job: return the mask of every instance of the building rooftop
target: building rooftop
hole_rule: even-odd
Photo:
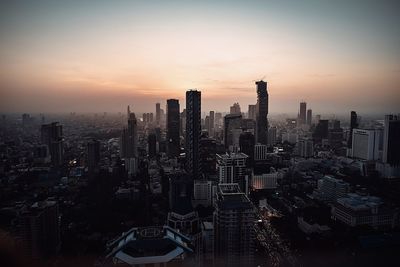
[[[354,193],[349,193],[351,194],[347,194],[347,197],[340,198],[336,201],[345,207],[349,208],[356,211],[367,210],[380,206],[383,202],[379,197],[371,196],[362,196],[358,194]]]
[[[177,232],[173,229],[167,226],[157,226],[153,227],[149,227],[133,228],[116,239],[107,244],[107,247],[110,252],[108,253],[107,258],[113,258],[130,265],[165,263],[179,257],[186,252],[193,252],[191,247],[189,238]]]
[[[231,184],[219,184],[218,187],[218,199],[217,203],[219,207],[226,209],[247,209],[252,207],[252,205],[249,199],[245,193],[241,192],[239,185],[237,183],[233,183]]]
[[[218,160],[225,160],[244,159],[248,158],[248,155],[245,154],[240,152],[241,153],[232,153],[218,154],[216,155]]]

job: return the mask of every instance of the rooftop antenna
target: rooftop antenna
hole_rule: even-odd
[[[254,80],[251,81],[254,82],[255,82],[263,80],[267,77],[266,76],[265,74],[262,78]]]

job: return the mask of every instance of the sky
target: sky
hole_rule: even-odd
[[[302,1],[139,1],[56,1],[0,1],[0,112],[124,112],[128,104],[137,112],[155,112],[155,103],[160,102],[164,106],[167,98],[178,98],[182,109],[185,105],[185,90],[197,89],[202,91],[202,110],[228,111],[233,102],[239,102],[243,111],[256,102],[255,80],[263,79],[267,81],[270,100],[270,113],[297,113],[300,101],[306,101],[315,113],[347,113],[351,110],[370,114],[400,112],[400,1],[341,0],[333,1],[318,0]]]

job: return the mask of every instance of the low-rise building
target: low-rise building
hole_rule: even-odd
[[[376,228],[384,227],[385,228],[394,228],[396,224],[396,220],[398,216],[398,212],[384,205],[383,201],[379,197],[371,196],[363,196],[353,193],[351,193],[344,197],[338,199],[333,205],[331,210],[332,218],[353,227],[355,226],[366,225]]]

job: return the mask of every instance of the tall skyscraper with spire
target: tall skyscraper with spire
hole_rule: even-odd
[[[199,144],[201,133],[201,92],[196,90],[190,90],[186,92],[186,136],[185,140],[186,144],[186,169],[193,179],[199,179],[200,177],[199,148]]]
[[[267,145],[267,141],[268,137],[267,133],[268,131],[268,100],[267,83],[261,80],[255,83],[257,87],[257,99],[256,122],[256,142],[262,144]]]
[[[128,126],[122,130],[121,143],[121,157],[126,158],[133,158],[137,157],[137,142],[138,144],[137,135],[137,120],[135,114],[130,111],[130,107],[128,106],[127,110],[128,120]]]

